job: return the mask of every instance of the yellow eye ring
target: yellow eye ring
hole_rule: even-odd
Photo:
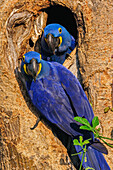
[[[62,29],[60,27],[58,30],[60,34],[62,33]]]
[[[24,63],[25,61],[25,57],[24,55],[22,59],[23,61]]]

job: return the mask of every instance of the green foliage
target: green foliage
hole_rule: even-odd
[[[87,130],[91,131],[91,128],[84,125],[85,126],[81,126],[80,129]]]
[[[93,128],[94,128],[99,125],[99,120],[97,116],[95,116],[92,121]]]
[[[94,117],[92,121],[92,127],[90,124],[87,119],[77,116],[78,117],[74,117],[74,120],[82,124],[80,127],[80,129],[85,130],[92,131],[94,135],[95,138],[99,138],[101,140],[107,145],[113,148],[113,145],[111,144],[110,144],[103,139],[112,140],[113,142],[113,139],[106,137],[101,136],[99,132],[100,132],[100,128],[97,129],[96,127],[99,125],[99,120],[97,116]],[[83,137],[81,136],[79,136],[79,141],[78,139],[74,139],[73,141],[74,145],[78,145],[81,146],[82,150],[83,151],[76,154],[74,154],[72,155],[83,154],[82,159],[79,170],[81,170],[84,158],[86,163],[87,162],[86,151],[87,153],[86,146],[86,145],[90,143],[91,138],[83,141]],[[84,170],[91,170],[89,169],[95,170],[91,167],[88,167]],[[108,111],[108,107],[107,109],[104,111]]]
[[[90,103],[91,107],[93,106],[92,103]]]
[[[110,109],[109,105],[108,108],[107,106],[104,110],[104,113],[107,113]]]
[[[89,127],[90,127],[90,124],[87,119],[86,119],[78,116],[74,118],[75,121],[76,119],[76,121]]]
[[[74,139],[73,141],[74,145],[78,145],[81,146],[81,147],[83,151],[84,152],[75,153],[77,154],[72,154],[72,156],[80,154],[83,154],[82,159],[79,170],[83,169],[82,168],[83,161],[85,158],[85,162],[87,162],[86,152],[87,150],[86,149],[86,145],[90,143],[89,141],[92,139],[88,139],[83,141],[83,137],[81,136],[79,136],[79,141],[78,139]],[[89,166],[88,168],[90,168]]]
[[[80,147],[80,144],[78,140],[76,139],[73,140],[74,145],[79,145]]]
[[[113,142],[113,139],[101,136],[99,133],[100,132],[100,128],[96,129],[96,128],[99,124],[99,120],[97,116],[94,117],[92,121],[92,127],[90,124],[87,119],[80,117],[76,116],[78,117],[76,117],[73,119],[80,123],[84,125],[79,128],[81,129],[91,131],[94,133],[94,137],[97,138],[101,139],[105,144],[113,148],[113,145],[110,144],[103,139],[105,139],[112,140]]]
[[[79,142],[78,139],[74,139],[73,141],[74,145],[78,145],[82,147],[82,148],[84,151],[83,146],[90,143],[89,140],[92,140],[90,139],[83,141],[83,137],[81,136],[79,136]]]
[[[113,108],[111,108],[112,113],[113,112]]]

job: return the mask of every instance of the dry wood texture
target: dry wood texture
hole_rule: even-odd
[[[110,109],[107,113],[104,113],[104,109],[109,106],[112,109],[113,97],[112,83],[113,77],[113,53],[113,4],[112,0],[107,1],[105,0],[87,0],[81,1],[77,0],[50,0],[52,1],[44,0],[1,0],[0,5],[1,9],[0,18],[1,23],[0,28],[0,40],[1,38],[0,47],[0,97],[0,150],[1,154],[0,159],[0,169],[5,170],[19,170],[23,169],[44,170],[64,170],[71,169],[70,165],[66,162],[67,150],[62,144],[53,134],[51,130],[43,121],[39,123],[38,127],[33,130],[29,130],[36,122],[38,115],[31,103],[22,85],[18,78],[16,78],[14,70],[19,65],[21,57],[24,53],[34,49],[37,39],[41,36],[42,30],[46,25],[46,23],[53,20],[48,11],[57,5],[70,12],[73,16],[74,20],[70,18],[70,23],[68,23],[67,17],[62,20],[63,24],[67,22],[68,27],[75,36],[77,40],[77,45],[71,60],[66,61],[65,66],[71,70],[78,78],[82,84],[90,102],[92,103],[94,112],[99,118],[102,128],[104,137],[105,136],[111,137],[111,133],[113,129],[113,113]],[[113,149],[108,148],[109,154],[105,156],[112,170],[113,168]],[[75,21],[75,27],[71,28],[71,27]],[[62,166],[61,159],[65,162]],[[61,11],[56,11],[62,15]]]

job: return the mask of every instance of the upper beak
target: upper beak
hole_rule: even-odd
[[[37,60],[33,58],[29,64],[27,66],[27,70],[28,74],[32,76],[35,81],[37,74],[37,73],[39,69],[39,63],[37,63]]]
[[[59,42],[59,37],[55,37],[51,34],[49,33],[46,38],[46,41],[49,48],[51,52],[51,53],[55,54],[56,47],[57,48],[58,48],[60,41]]]

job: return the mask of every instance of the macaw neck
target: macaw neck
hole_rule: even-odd
[[[47,61],[41,60],[41,63],[42,67],[40,72],[36,79],[38,80],[39,79],[49,75],[50,69],[50,67]]]

